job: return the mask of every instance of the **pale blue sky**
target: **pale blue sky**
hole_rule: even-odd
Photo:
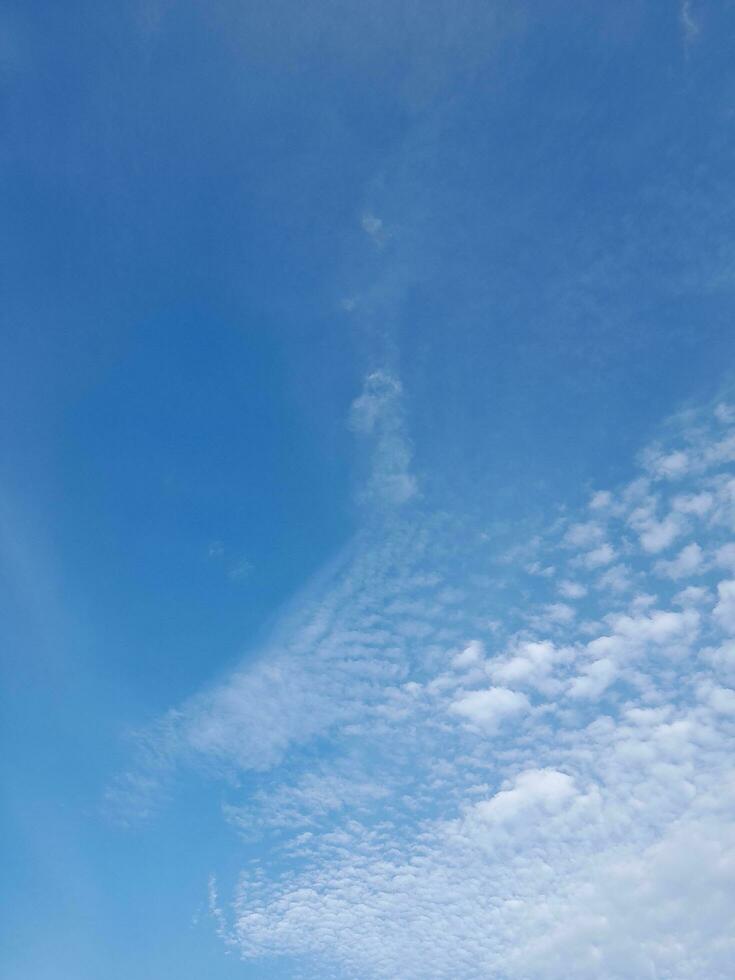
[[[345,2],[147,1],[7,2],[0,14],[1,121],[0,608],[3,863],[0,974],[10,980],[333,978],[348,980],[665,980],[725,980],[735,960],[732,807],[735,689],[734,439],[735,173],[733,156],[735,4],[722,2],[455,0]]]

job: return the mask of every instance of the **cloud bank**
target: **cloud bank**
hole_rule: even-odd
[[[641,454],[638,472],[624,487],[596,491],[582,512],[549,521],[549,529],[516,546],[459,517],[392,508],[363,532],[285,616],[267,649],[217,685],[170,712],[144,740],[152,764],[127,778],[153,779],[182,765],[227,775],[231,785],[222,815],[234,831],[259,841],[261,858],[244,873],[235,896],[212,903],[223,940],[246,959],[296,956],[303,977],[422,980],[566,980],[570,978],[720,980],[731,977],[735,943],[731,926],[735,903],[735,542],[735,423],[727,406],[683,414],[670,425],[666,439]],[[352,406],[351,425],[375,446],[371,494],[397,505],[415,494],[396,378],[378,371]]]

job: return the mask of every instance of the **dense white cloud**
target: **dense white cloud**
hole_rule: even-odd
[[[113,791],[112,806],[134,785],[144,799],[160,775],[186,764],[229,776],[225,817],[235,829],[261,838],[260,861],[244,877],[230,905],[215,901],[217,929],[246,958],[289,955],[300,961],[299,976],[364,980],[568,980],[652,978],[659,980],[731,980],[735,946],[731,924],[735,908],[735,676],[734,481],[728,473],[732,419],[721,411],[673,425],[671,442],[642,455],[644,474],[627,485],[592,497],[595,520],[564,518],[525,545],[493,547],[463,521],[440,515],[388,513],[382,524],[373,523],[295,604],[263,651],[214,687],[171,712],[143,740],[144,760]],[[353,408],[352,426],[380,441],[385,421],[401,408],[398,382],[383,375],[370,381]]]
[[[520,712],[527,710],[529,706],[528,699],[521,693],[502,687],[492,687],[465,693],[450,705],[450,711],[478,728],[488,732],[495,732],[503,720]]]
[[[581,674],[574,678],[569,687],[569,695],[574,698],[584,698],[597,699],[615,679],[618,673],[618,667],[614,659],[607,657],[603,657],[587,665]]]
[[[646,552],[657,553],[667,548],[683,533],[683,521],[677,512],[671,513],[661,520],[657,520],[653,515],[651,505],[647,503],[635,509],[630,518],[630,523],[638,531],[641,545]]]
[[[728,580],[718,583],[717,588],[718,596],[719,600],[715,606],[713,612],[714,617],[725,631],[731,634],[735,633],[735,580]]]
[[[484,823],[508,823],[517,819],[519,815],[533,808],[558,809],[574,792],[574,781],[569,775],[555,770],[543,769],[524,771],[515,778],[512,788],[500,791],[488,800],[477,804],[474,809],[475,816]]]

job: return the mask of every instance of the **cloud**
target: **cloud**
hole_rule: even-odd
[[[564,580],[558,584],[559,591],[566,599],[578,599],[584,597],[587,593],[587,588],[583,585],[577,582],[569,580]]]
[[[474,726],[490,733],[496,731],[501,722],[509,717],[528,710],[529,704],[527,697],[521,693],[502,687],[492,687],[488,689],[473,691],[465,694],[451,704],[449,710]]]
[[[706,515],[712,508],[714,504],[714,497],[709,491],[696,494],[685,494],[675,497],[673,501],[673,509],[680,513],[693,515],[700,518]]]
[[[599,576],[595,583],[597,588],[604,589],[620,593],[628,591],[632,588],[632,581],[630,570],[624,565],[620,564],[611,567]]]
[[[730,980],[734,958],[735,840],[731,817],[735,799],[735,580],[731,579],[733,512],[727,447],[731,422],[711,416],[671,427],[668,441],[643,457],[643,473],[607,496],[595,519],[552,521],[532,542],[501,542],[493,550],[469,518],[419,508],[385,508],[291,605],[261,648],[250,652],[238,668],[164,715],[140,740],[140,754],[111,790],[108,806],[153,811],[157,788],[173,801],[181,771],[205,772],[223,799],[223,819],[245,836],[258,836],[258,862],[247,867],[232,898],[215,900],[217,932],[247,960],[289,956],[299,977],[422,980],[586,980],[590,977]],[[373,442],[401,416],[401,389],[393,374],[370,376],[352,409],[351,426]],[[679,547],[674,556],[662,558],[661,527],[673,515]],[[588,555],[604,545],[626,562],[598,564],[588,583]],[[670,464],[651,471],[647,459],[687,455],[687,469],[672,479]],[[556,572],[528,578],[529,560]]]
[[[390,236],[385,228],[383,221],[370,212],[366,212],[361,219],[361,227],[371,240],[376,247],[381,248],[387,241]]]
[[[700,25],[695,15],[692,0],[681,0],[679,11],[679,18],[684,40],[686,46],[690,46],[698,39],[701,29]]]
[[[689,456],[685,451],[676,450],[668,453],[659,453],[655,452],[647,456],[648,467],[654,476],[673,480],[683,476],[691,466]]]
[[[581,548],[588,547],[599,544],[604,539],[604,530],[599,524],[592,522],[571,524],[566,533],[564,540],[567,546],[574,548]]]
[[[489,675],[499,683],[518,686],[531,685],[542,690],[548,689],[551,673],[558,661],[565,658],[568,654],[566,650],[558,648],[548,640],[538,641],[520,640],[508,653],[505,657],[495,659],[488,666]]]
[[[388,788],[370,779],[368,773],[351,771],[317,771],[304,773],[294,784],[279,784],[271,789],[258,790],[244,805],[226,805],[225,816],[247,836],[257,835],[274,828],[297,828],[316,827],[333,817],[336,812],[349,809],[353,816],[391,794]]]
[[[657,573],[671,578],[675,580],[695,575],[703,570],[704,562],[702,549],[695,541],[684,547],[675,558],[669,561],[658,561],[654,567]]]
[[[605,542],[598,547],[586,553],[580,560],[581,564],[590,569],[595,569],[605,565],[609,564],[614,560],[616,555],[615,551],[609,543]]]
[[[723,630],[731,634],[735,634],[735,580],[726,580],[717,584],[718,601],[713,610],[713,616]]]
[[[228,573],[228,577],[234,581],[241,581],[249,577],[253,571],[253,564],[246,559],[242,558],[235,562],[229,570]]]
[[[608,491],[597,491],[592,496],[589,505],[592,510],[603,510],[609,507],[613,501],[612,494]]]
[[[583,673],[574,678],[569,688],[569,695],[574,698],[582,698],[597,699],[609,686],[614,680],[618,673],[618,668],[614,660],[605,657],[595,661],[584,668]]]
[[[575,792],[574,781],[568,774],[551,769],[535,769],[522,772],[516,777],[511,788],[499,792],[489,800],[477,804],[474,808],[474,816],[486,823],[501,823],[505,824],[516,821],[531,809],[559,809]]]
[[[374,371],[366,377],[362,393],[353,401],[350,412],[350,425],[355,432],[372,440],[371,471],[361,499],[394,506],[405,503],[418,493],[417,478],[411,473],[412,450],[405,430],[402,387],[400,381],[391,373],[384,371]]]
[[[221,563],[225,564],[227,577],[234,582],[243,581],[249,577],[253,570],[253,564],[244,557],[237,558],[231,555],[221,540],[215,540],[209,543],[207,551],[207,555],[210,561]]]
[[[646,552],[656,554],[666,549],[684,532],[685,524],[679,511],[672,511],[662,519],[658,520],[655,515],[656,502],[654,498],[648,497],[645,501],[633,510],[629,517],[629,523],[638,532],[641,545]]]
[[[473,640],[459,653],[452,658],[452,665],[457,669],[462,669],[474,666],[481,662],[484,656],[484,646],[482,642],[477,640]]]

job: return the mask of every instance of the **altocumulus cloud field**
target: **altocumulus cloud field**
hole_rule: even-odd
[[[735,966],[735,4],[729,0],[91,0],[7,0],[0,10],[0,295],[0,908],[0,977],[9,980],[733,980]]]
[[[290,953],[318,964],[298,976],[408,978],[729,977],[735,957],[731,920],[735,899],[735,774],[732,763],[735,731],[735,476],[735,410],[724,403],[672,419],[663,441],[641,451],[638,476],[624,486],[595,491],[584,511],[557,515],[544,532],[505,552],[483,528],[446,515],[381,513],[278,629],[274,641],[255,660],[162,718],[144,741],[157,766],[125,775],[113,792],[113,803],[140,806],[135,787],[166,778],[177,765],[223,773],[263,772],[257,791],[227,800],[222,815],[234,828],[261,841],[265,856],[244,867],[234,895],[223,900],[212,877],[209,902],[223,941],[249,959]],[[362,412],[371,396],[371,427],[381,428],[396,411],[397,381],[381,379],[389,394],[375,395],[375,377],[354,407]],[[401,487],[409,480],[400,446]],[[373,485],[385,476],[380,452]]]

